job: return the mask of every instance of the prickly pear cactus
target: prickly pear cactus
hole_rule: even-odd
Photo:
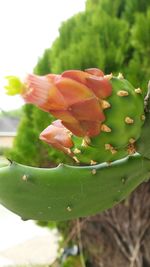
[[[41,77],[33,75],[29,75],[23,85],[17,78],[16,81],[17,84],[16,89],[20,83],[20,92],[25,101],[36,105],[40,108],[54,115],[58,120],[56,121],[41,133],[40,138],[44,141],[70,155],[79,164],[89,164],[113,161],[135,153],[136,152],[135,143],[141,135],[141,128],[145,120],[144,109],[144,92],[139,88],[134,88],[120,73],[117,78],[112,75],[104,75],[102,71],[98,69],[87,69],[85,72],[77,70],[66,71],[60,75],[56,75],[52,74]],[[9,85],[6,89],[15,94],[14,86],[15,78],[9,76]],[[11,86],[13,82],[13,91]]]
[[[67,71],[59,75],[51,74],[41,77],[33,75],[29,75],[23,83],[18,78],[10,76],[8,78],[9,83],[6,88],[9,94],[13,95],[19,92],[26,102],[35,104],[40,108],[54,115],[57,119],[41,133],[40,139],[70,155],[78,165],[88,164],[85,166],[70,166],[62,164],[56,168],[46,169],[35,168],[21,165],[14,162],[0,168],[0,202],[6,207],[19,215],[25,220],[29,219],[42,220],[63,220],[92,215],[96,213],[112,207],[126,197],[142,182],[149,178],[150,166],[150,151],[146,152],[147,147],[149,148],[150,117],[149,114],[150,100],[148,94],[146,98],[146,105],[144,108],[144,102],[145,92],[139,88],[135,88],[126,80],[120,74],[117,78],[110,75],[104,75],[102,71],[98,69],[89,69],[85,71]]]

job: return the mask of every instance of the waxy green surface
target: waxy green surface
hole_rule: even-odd
[[[150,161],[138,155],[114,162],[110,166],[106,163],[94,166],[78,167],[63,165],[58,166],[57,168],[45,169],[36,168],[20,165],[16,163],[12,163],[8,166],[2,167],[0,169],[0,203],[10,210],[22,217],[25,220],[31,219],[44,221],[51,220],[65,220],[92,215],[114,206],[127,196],[141,183],[150,176]]]
[[[106,119],[103,123],[107,125],[111,130],[111,132],[101,132],[98,136],[91,138],[91,142],[85,147],[83,145],[83,138],[73,137],[75,147],[71,150],[77,149],[81,152],[75,155],[80,163],[89,164],[91,160],[95,161],[98,163],[104,162],[113,161],[123,158],[129,155],[128,148],[130,143],[130,139],[134,139],[136,141],[140,137],[142,125],[144,124],[144,120],[141,119],[144,114],[144,93],[136,93],[135,89],[128,81],[124,79],[120,79],[114,76],[110,81],[112,85],[112,95],[106,99],[110,103],[110,108],[104,110],[104,112]],[[110,150],[106,150],[105,145],[110,144],[116,151],[116,153],[112,153]],[[127,124],[125,121],[126,116],[134,120],[132,124]],[[125,91],[129,94],[126,96],[119,96],[117,95],[119,91]]]

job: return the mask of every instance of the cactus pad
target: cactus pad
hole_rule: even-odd
[[[31,219],[44,221],[51,220],[66,220],[81,217],[88,216],[112,207],[126,197],[142,182],[149,177],[150,165],[150,161],[139,156],[132,156],[127,159],[120,160],[111,164],[110,167],[107,163],[94,166],[78,167],[69,166],[65,165],[61,165],[56,168],[47,169],[35,168],[12,163],[8,166],[2,167],[0,169],[0,201],[2,205],[19,215],[25,220]]]
[[[113,77],[110,81],[112,85],[112,95],[108,97],[106,103],[107,107],[103,110],[106,118],[101,127],[101,131],[99,135],[88,139],[86,138],[73,137],[74,142],[74,146],[72,150],[74,153],[78,162],[88,164],[95,162],[99,163],[106,161],[108,162],[116,160],[135,153],[136,152],[136,148],[135,144],[139,137],[141,133],[141,129],[145,119],[144,112],[144,97],[140,88],[136,89],[126,80],[121,78]]]

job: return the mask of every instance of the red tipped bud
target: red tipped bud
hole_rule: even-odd
[[[29,75],[26,80],[25,86],[26,90],[23,94],[23,98],[24,98],[26,102],[32,103],[55,116],[57,119],[61,120],[63,125],[69,129],[74,134],[78,136],[89,136],[89,137],[97,135],[100,133],[100,125],[105,119],[102,106],[99,100],[107,97],[111,94],[112,88],[110,83],[101,70],[94,68],[92,68],[85,71],[75,70],[65,71],[60,75],[50,74],[45,76]]]
[[[56,120],[58,121],[55,121],[43,131],[40,135],[40,139],[44,141],[54,147],[68,154],[70,154],[70,149],[73,145],[73,143],[71,139],[71,136],[69,132],[62,124],[60,120]]]

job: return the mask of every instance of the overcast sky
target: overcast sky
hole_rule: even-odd
[[[19,97],[9,97],[5,95],[3,88],[6,81],[2,78],[8,75],[15,75],[23,77],[28,73],[32,71],[37,62],[38,58],[43,54],[45,48],[50,47],[52,43],[58,35],[58,29],[62,21],[63,21],[80,11],[83,11],[85,7],[85,0],[0,0],[0,109],[7,110],[18,108],[22,103]]]

